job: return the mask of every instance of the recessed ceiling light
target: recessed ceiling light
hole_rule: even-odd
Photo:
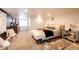
[[[28,10],[27,9],[24,10],[27,14]]]
[[[49,16],[52,14],[48,13],[48,17]]]

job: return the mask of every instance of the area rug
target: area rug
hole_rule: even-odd
[[[65,48],[65,50],[79,50],[79,44],[77,43],[72,43],[72,44]]]
[[[50,41],[46,41],[39,44],[38,45],[39,49],[42,50],[62,50],[71,44],[68,40],[64,39],[53,40],[53,39]]]

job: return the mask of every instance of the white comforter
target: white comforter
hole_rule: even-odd
[[[43,31],[41,30],[32,30],[32,32],[31,30],[32,34],[36,40],[43,39],[45,38],[45,35]]]
[[[31,32],[33,36],[36,40],[43,39],[41,40],[45,40],[46,36],[45,38],[45,33],[41,30],[31,30]],[[54,32],[54,36],[60,36],[60,31],[58,30],[50,30]]]

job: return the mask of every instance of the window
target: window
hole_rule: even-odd
[[[27,25],[27,20],[25,19],[23,20],[19,20],[19,26],[24,27],[28,26]]]

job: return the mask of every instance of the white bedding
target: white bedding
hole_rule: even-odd
[[[45,34],[42,30],[32,30],[31,32],[33,36],[36,40],[42,39],[42,41],[46,39]],[[50,30],[53,31],[54,35],[54,36],[51,37],[59,36],[61,35],[61,34],[60,30]]]
[[[54,32],[54,36],[57,36],[61,35],[61,31],[59,30],[51,30]]]
[[[43,39],[45,38],[45,35],[43,31],[41,30],[32,30],[32,32],[31,30],[32,34],[36,40]]]

